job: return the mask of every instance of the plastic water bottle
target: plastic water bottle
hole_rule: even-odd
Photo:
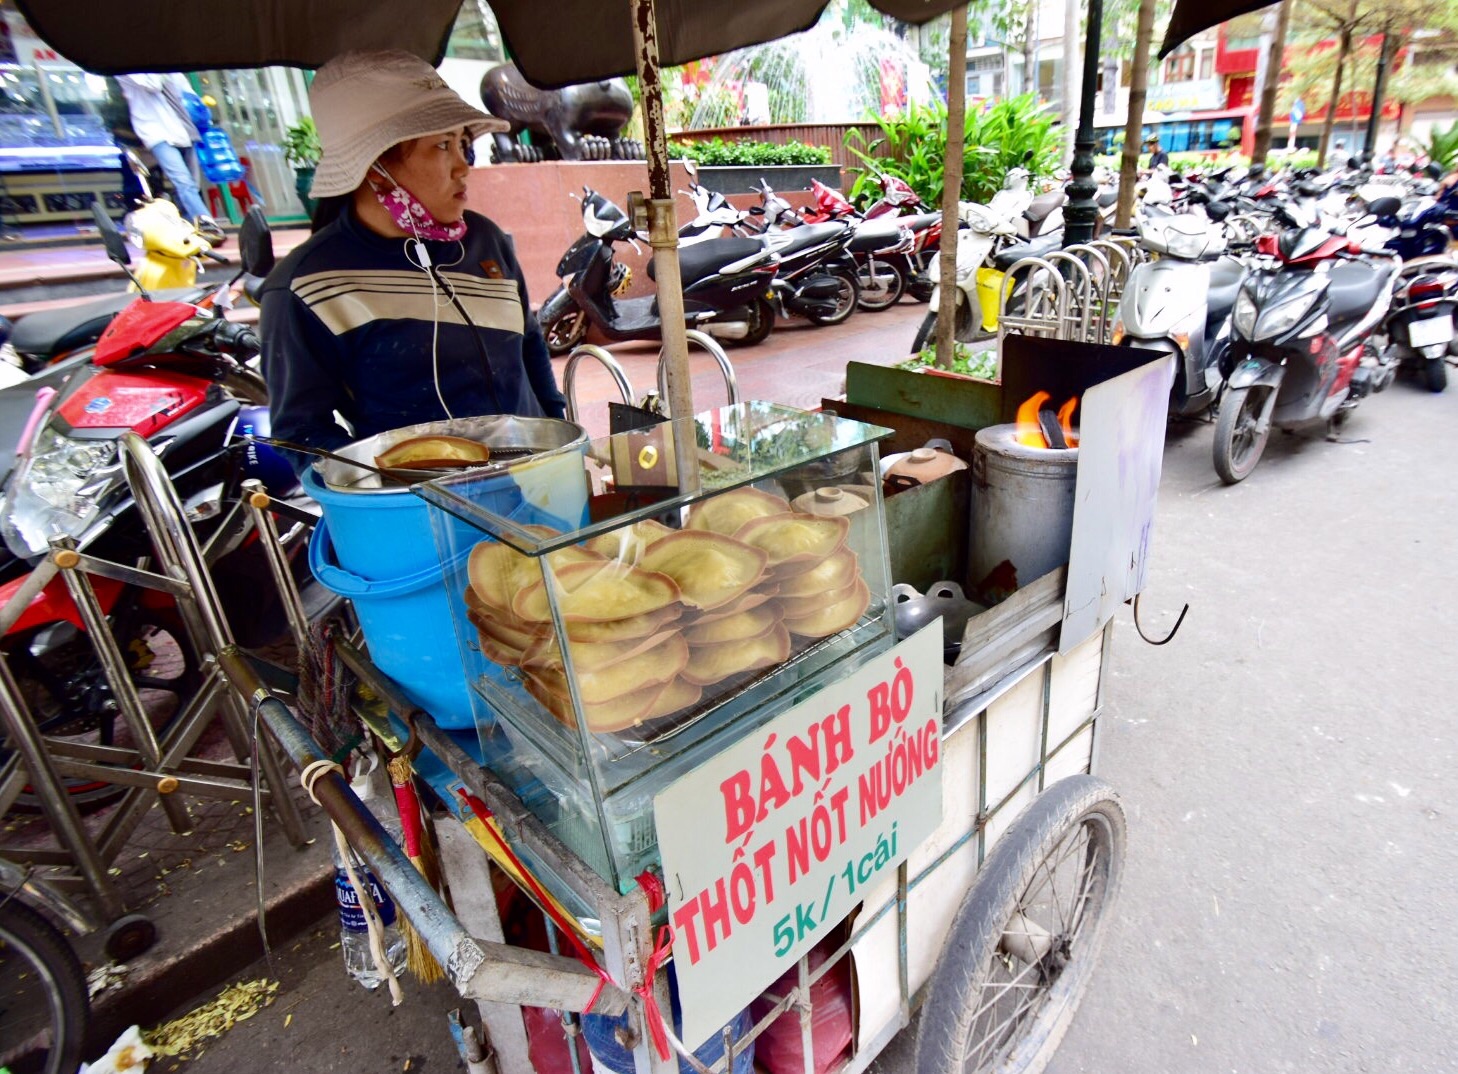
[[[333,849],[335,872],[335,887],[340,923],[340,945],[346,970],[352,978],[371,991],[386,981],[377,968],[372,955],[366,919],[336,845]],[[396,977],[404,976],[407,956],[406,941],[399,927],[395,905],[387,892],[351,849],[351,863],[360,882],[370,891],[383,924],[383,944],[386,957]],[[370,767],[362,766],[351,781],[351,788],[396,842],[402,842],[402,831],[392,803],[375,793],[372,775],[379,763],[372,753],[368,755]]]

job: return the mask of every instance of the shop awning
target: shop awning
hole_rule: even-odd
[[[1159,54],[1161,59],[1176,49],[1180,44],[1202,31],[1244,14],[1275,5],[1269,0],[1176,0]]]

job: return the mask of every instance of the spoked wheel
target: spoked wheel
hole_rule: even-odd
[[[899,266],[889,261],[877,260],[869,261],[858,264],[858,281],[860,292],[858,303],[860,309],[870,312],[879,312],[890,308],[898,302],[906,286],[905,276]]]
[[[840,284],[834,309],[830,314],[807,314],[807,318],[813,323],[824,326],[842,324],[855,311],[860,297],[860,287],[855,271],[837,268],[828,274]]]
[[[541,326],[550,355],[564,355],[581,343],[587,334],[588,320],[586,313],[579,308],[574,307]]]
[[[1125,815],[1111,786],[1093,776],[1079,775],[1064,779],[1043,792],[1018,818],[992,850],[960,909],[934,974],[917,1037],[916,1074],[1035,1074],[1046,1066],[1068,1026],[1088,984],[1107,929],[1109,911],[1121,880],[1126,841]]]
[[[71,1074],[80,1064],[89,1009],[85,979],[80,962],[63,935],[47,920],[17,900],[0,901],[0,1068],[58,1074]]]
[[[17,640],[7,653],[18,686],[42,734],[102,745],[133,745],[132,735],[123,718],[86,634],[65,624],[45,629],[62,632],[49,638],[39,632]],[[169,614],[138,609],[113,619],[113,631],[146,715],[159,737],[194,697],[203,679],[181,625]],[[127,788],[113,784],[69,778],[63,780],[73,803],[83,810],[95,809],[121,796]],[[41,805],[28,787],[17,798],[14,808],[24,812],[37,812]]]
[[[1224,483],[1234,484],[1244,480],[1255,468],[1269,440],[1270,424],[1263,420],[1267,402],[1274,389],[1268,386],[1228,389],[1221,400],[1213,444],[1213,459],[1215,470]]]

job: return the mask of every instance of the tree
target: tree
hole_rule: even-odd
[[[1143,115],[1147,93],[1149,63],[1155,23],[1157,0],[1140,0],[1137,12],[1131,80],[1116,213],[1116,227],[1127,228],[1131,223],[1143,129]]]
[[[1335,38],[1337,43],[1323,128],[1318,150],[1318,166],[1324,166],[1339,104],[1355,45],[1371,34],[1395,35],[1383,44],[1395,55],[1410,39],[1415,31],[1458,27],[1458,10],[1446,0],[1304,0],[1297,14],[1307,39]],[[1353,80],[1352,85],[1371,86],[1373,79]],[[1376,55],[1373,49],[1374,77]]]
[[[1273,117],[1283,64],[1287,36],[1293,0],[1282,0],[1276,18],[1276,25],[1260,103],[1252,157],[1252,164],[1264,164],[1270,149]]]

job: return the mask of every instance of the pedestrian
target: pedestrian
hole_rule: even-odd
[[[200,135],[187,110],[182,96],[192,88],[181,74],[127,74],[117,78],[127,104],[132,127],[139,140],[151,153],[174,189],[181,214],[195,225],[201,235],[215,245],[224,239],[224,232],[207,212],[196,179],[196,159],[194,147]]]
[[[465,209],[470,146],[483,133],[507,130],[507,124],[472,107],[453,92],[429,64],[408,52],[394,50],[341,54],[318,71],[309,92],[322,149],[310,194],[319,200],[313,236],[277,265],[264,284],[261,317],[265,377],[269,385],[273,433],[281,438],[328,450],[401,426],[452,418],[497,414],[563,417],[565,406],[510,238],[490,219]]]
[[[1162,149],[1160,141],[1156,135],[1147,140],[1146,144],[1150,151],[1149,169],[1153,170],[1163,165],[1168,165],[1170,155]]]

